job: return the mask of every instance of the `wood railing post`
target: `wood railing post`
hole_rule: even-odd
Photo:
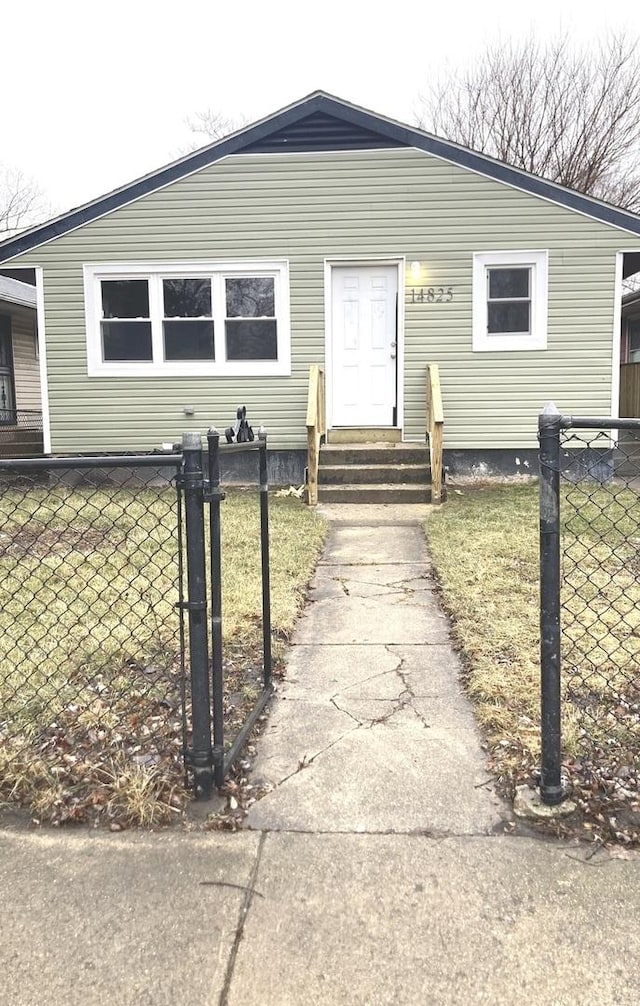
[[[427,369],[427,429],[429,444],[432,491],[431,497],[434,504],[441,504],[443,497],[443,413],[438,364],[428,364]]]
[[[309,505],[317,505],[318,499],[318,479],[319,451],[322,437],[326,432],[325,415],[324,372],[322,368],[317,365],[312,365],[310,369],[306,424],[307,432],[307,501]]]

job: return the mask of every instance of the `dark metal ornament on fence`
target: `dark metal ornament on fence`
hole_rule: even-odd
[[[236,443],[249,443],[255,441],[254,433],[246,418],[246,406],[242,406],[237,408],[236,421],[233,426],[226,428],[225,435],[227,443],[232,443],[235,438]]]

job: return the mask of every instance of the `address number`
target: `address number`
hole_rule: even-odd
[[[454,288],[451,286],[445,287],[411,288],[411,303],[450,303],[454,298]]]

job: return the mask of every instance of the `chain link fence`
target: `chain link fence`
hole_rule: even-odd
[[[546,803],[560,803],[566,794],[566,772],[575,798],[602,819],[609,833],[620,836],[640,825],[640,439],[640,422],[564,417],[550,411],[541,417],[541,534],[542,796]]]
[[[180,616],[176,607],[180,596],[180,506],[175,484],[176,462],[171,458],[168,466],[95,467],[65,467],[58,463],[32,463],[32,467],[0,469],[0,797],[29,805],[36,817],[58,822],[85,818],[105,808],[110,817],[145,821],[145,806],[153,819],[166,819],[180,802],[184,786],[185,725],[182,714],[187,684],[182,656]]]
[[[272,690],[267,461],[266,435],[253,442],[220,445],[218,433],[211,429],[204,454],[200,433],[184,434],[182,454],[70,459],[0,460],[0,801],[28,806],[36,819],[55,822],[104,818],[117,826],[170,821],[185,806],[189,786],[204,799],[221,787],[261,716]],[[253,452],[259,492],[229,508],[229,525],[222,515],[221,454]],[[224,611],[222,584],[225,577],[231,598]],[[225,540],[229,561],[221,560]]]

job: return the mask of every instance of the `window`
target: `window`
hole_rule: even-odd
[[[628,362],[632,363],[636,363],[640,362],[640,319],[633,319],[628,321],[627,336],[627,350]]]
[[[290,374],[290,353],[288,271],[286,262],[260,263],[219,263],[85,266],[85,295],[87,334],[88,372],[90,376],[159,374],[181,376],[216,374],[241,375]]]
[[[547,342],[547,252],[493,252],[474,255],[473,296],[473,351],[545,350]]]

